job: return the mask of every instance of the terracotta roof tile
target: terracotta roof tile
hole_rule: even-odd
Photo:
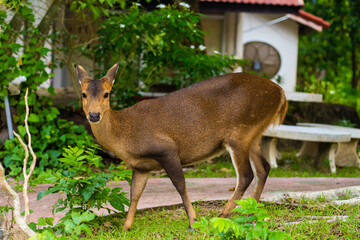
[[[299,10],[299,16],[309,21],[311,21],[326,28],[328,28],[330,27],[330,23],[321,18],[311,14],[302,10]]]

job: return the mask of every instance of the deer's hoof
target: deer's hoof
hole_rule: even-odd
[[[126,231],[131,231],[131,226],[125,226],[124,224],[123,229]]]

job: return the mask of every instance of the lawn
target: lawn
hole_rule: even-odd
[[[355,205],[351,206],[346,205],[338,206],[325,202],[321,201],[311,202],[294,202],[282,204],[272,204],[266,203],[265,208],[270,216],[269,225],[272,230],[281,230],[287,232],[295,239],[358,239],[360,236],[359,232],[360,206]],[[94,221],[92,226],[94,235],[89,239],[219,239],[221,238],[208,231],[204,232],[198,229],[194,231],[188,231],[188,221],[184,210],[182,206],[171,206],[139,211],[136,216],[132,230],[128,232],[122,231],[122,225],[124,222],[124,216],[113,216],[99,217]],[[279,168],[270,170],[270,177],[360,177],[360,169],[353,167],[337,168],[337,174],[331,174],[326,161],[319,169],[314,168],[311,159],[307,158],[297,158],[294,152],[287,152],[282,155],[282,159],[278,161]],[[228,155],[224,155],[216,159],[206,163],[200,163],[193,167],[183,169],[187,178],[215,177],[236,177],[231,161]],[[210,202],[197,202],[193,204],[199,218],[204,217],[209,220],[219,214],[226,201],[214,201]],[[163,171],[152,174],[152,177],[167,177]],[[336,218],[330,222],[326,222],[331,215]],[[340,218],[346,216],[345,222]],[[232,218],[236,218],[237,214],[233,214]]]
[[[296,201],[292,198],[291,202],[279,204],[266,203],[264,208],[270,216],[268,222],[271,231],[280,230],[290,235],[295,239],[360,239],[359,233],[360,207],[356,205],[350,206],[336,206],[321,200],[312,202]],[[131,231],[124,231],[122,227],[126,218],[121,213],[107,216],[100,216],[89,222],[92,235],[79,235],[85,239],[202,239],[222,239],[209,229],[203,230],[197,229],[193,231],[188,231],[188,220],[182,205],[163,207],[138,211]],[[297,158],[295,152],[287,152],[282,154],[282,159],[278,161],[279,168],[270,170],[270,177],[360,177],[360,170],[356,168],[338,168],[337,174],[331,174],[327,161],[318,169],[314,168],[311,159],[305,158]],[[229,155],[224,155],[207,163],[201,163],[195,166],[183,169],[187,178],[216,177],[236,177]],[[194,208],[197,213],[198,220],[204,217],[208,220],[218,216],[226,201],[219,201],[203,202],[199,201],[193,204]],[[167,177],[164,171],[152,173],[152,177]],[[238,212],[232,215],[233,220],[240,216]],[[336,217],[329,222],[329,217]],[[342,216],[346,218],[344,222]]]
[[[360,207],[356,205],[354,206],[336,206],[322,202],[301,202],[281,205],[275,204],[265,204],[265,208],[270,216],[269,224],[271,230],[281,230],[287,232],[295,239],[358,239],[360,236],[359,229]],[[98,217],[92,224],[94,236],[86,239],[221,239],[217,236],[215,236],[210,232],[204,232],[197,229],[194,231],[188,231],[188,221],[184,209],[179,206],[163,207],[154,209],[144,210],[137,213],[132,230],[128,232],[122,231],[122,226],[125,218],[116,216]],[[198,218],[205,217],[209,219],[218,215],[226,201],[214,201],[210,202],[200,202],[194,203],[194,207],[197,213]],[[335,216],[338,218],[331,222],[327,222],[325,217]],[[346,222],[340,219],[347,215]],[[231,217],[234,218],[239,215],[235,214]],[[300,222],[296,224],[290,224],[294,222]]]

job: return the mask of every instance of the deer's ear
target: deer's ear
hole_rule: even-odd
[[[116,64],[111,67],[108,71],[104,78],[108,81],[112,83],[113,85],[113,83],[115,80],[115,79],[119,65],[117,62]]]
[[[89,79],[89,77],[87,73],[82,66],[78,65],[76,66],[77,76],[80,83],[81,84],[84,80]]]

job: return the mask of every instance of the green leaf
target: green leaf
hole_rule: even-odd
[[[81,190],[81,193],[84,199],[84,202],[88,202],[91,197],[94,193],[95,189],[95,187],[91,185],[87,185],[84,189]]]
[[[18,130],[21,137],[22,135],[22,137],[26,135],[26,131],[25,127],[20,125],[19,127],[18,125]]]
[[[109,200],[109,202],[113,208],[114,207],[117,210],[123,212],[125,212],[124,202],[119,199],[111,199],[113,200]]]
[[[45,217],[45,221],[48,225],[53,226],[53,224],[54,218],[49,217]]]
[[[40,217],[38,220],[38,224],[36,225],[43,226],[47,225],[47,224],[44,217]]]
[[[95,7],[92,5],[89,6],[89,7],[91,10],[93,14],[95,20],[99,18],[100,14],[100,12],[99,8]]]
[[[1,89],[0,92],[0,97],[8,96],[8,92],[7,87],[6,89],[5,87]]]
[[[284,240],[288,239],[289,240],[294,239],[291,236],[284,232],[276,231],[274,231],[269,234],[269,238],[267,239],[272,240]]]
[[[48,190],[43,190],[45,191],[40,191],[37,196],[37,200],[41,200],[43,196],[45,196],[49,194]]]
[[[65,227],[64,229],[67,234],[71,234],[76,227],[78,225],[74,223],[74,221],[67,219],[69,220],[67,220],[63,223]]]
[[[53,96],[57,96],[56,95],[54,87],[50,86],[48,89],[49,94]]]
[[[224,233],[231,229],[234,224],[231,219],[217,218],[213,218],[212,220],[211,218],[211,223],[214,227],[215,229],[216,227],[219,232],[224,232]]]
[[[91,229],[87,224],[83,223],[80,225],[81,230],[86,232],[87,234],[87,236],[92,236],[92,230]]]
[[[202,232],[203,231],[204,231],[209,228],[209,223],[207,219],[203,217],[201,217],[200,221],[197,221],[190,227],[195,228],[200,228]]]
[[[30,122],[34,122],[35,123],[39,122],[39,116],[37,114],[31,113],[30,114],[28,118],[29,123]]]
[[[82,213],[73,212],[72,211],[71,216],[75,224],[78,225],[81,223],[85,222],[89,222],[93,220],[94,219],[96,215],[95,213],[91,213],[88,211]]]
[[[12,51],[15,52],[19,51],[19,50],[22,46],[19,44],[13,44],[12,47]]]
[[[61,154],[61,152],[56,150],[49,150],[47,151],[49,154],[51,159],[57,159]]]
[[[36,101],[36,96],[35,92],[30,92],[29,90],[28,101],[29,106],[31,106],[35,105]],[[33,57],[32,55],[31,57]]]
[[[36,228],[36,223],[32,222],[27,225],[31,228],[29,229],[32,229],[34,231],[36,231],[37,227]]]

